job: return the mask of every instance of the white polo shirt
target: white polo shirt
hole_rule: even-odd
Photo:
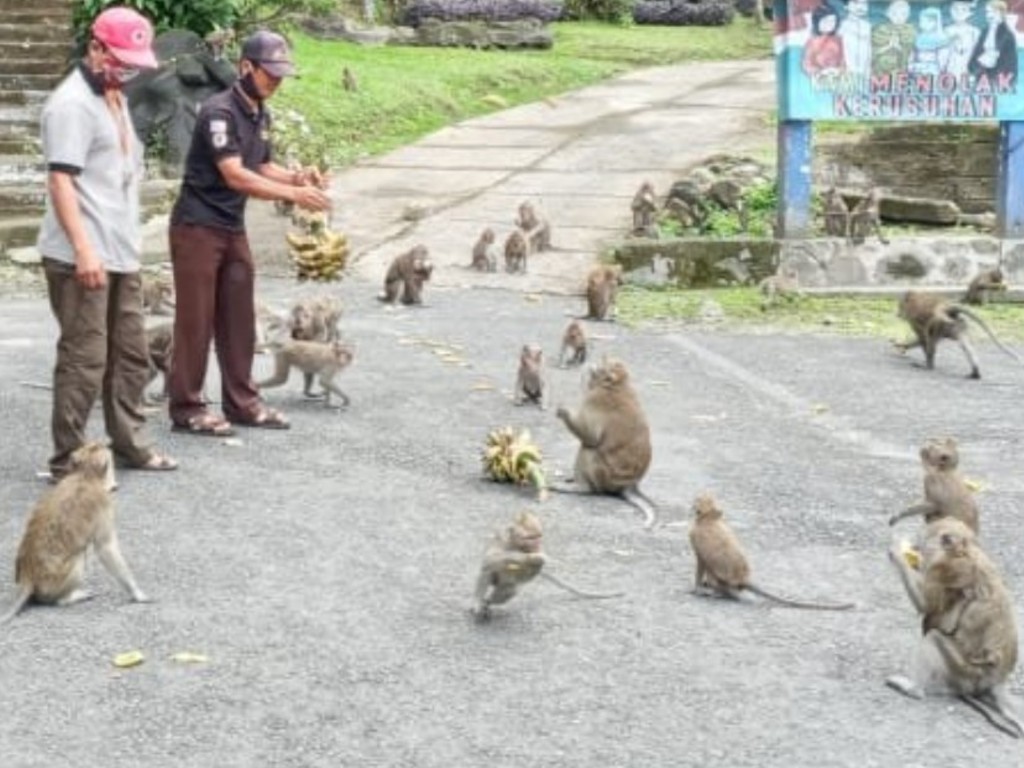
[[[99,80],[81,64],[58,85],[44,105],[41,120],[43,150],[47,169],[66,172],[73,176],[79,204],[88,238],[107,271],[121,273],[139,271],[142,240],[140,206],[140,184],[144,170],[142,146],[133,128],[125,99],[122,106],[129,133],[130,153],[122,152],[117,124],[106,103]],[[45,257],[74,264],[74,250],[56,216],[49,194],[46,200],[46,208],[37,243],[38,251]]]

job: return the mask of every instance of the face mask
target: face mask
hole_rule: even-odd
[[[256,86],[254,75],[252,72],[248,72],[240,78],[239,83],[242,90],[248,97],[255,101],[262,101],[263,98]]]
[[[120,86],[125,84],[135,78],[141,71],[137,68],[127,67],[115,64],[106,64],[104,67],[104,76],[108,85],[115,86]]]

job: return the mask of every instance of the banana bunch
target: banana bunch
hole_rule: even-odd
[[[547,493],[545,476],[541,467],[541,454],[539,449],[531,440],[528,430],[522,430],[517,433],[511,426],[490,431],[487,437],[487,443],[481,454],[484,472],[495,481],[522,485],[531,484],[537,489],[539,498],[544,499]]]
[[[318,230],[303,235],[290,232],[285,235],[291,258],[296,267],[298,280],[330,281],[339,279],[346,264],[348,255],[348,244],[344,235],[325,228],[318,228]]]

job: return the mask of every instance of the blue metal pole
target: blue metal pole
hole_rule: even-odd
[[[812,122],[805,120],[781,120],[778,125],[777,148],[779,206],[778,211],[778,237],[783,238],[806,238],[812,235],[811,207],[812,175]]]
[[[1000,133],[997,180],[996,201],[997,224],[996,233],[998,237],[1009,239],[1024,239],[1024,122],[1014,121],[1005,121],[1000,123]]]

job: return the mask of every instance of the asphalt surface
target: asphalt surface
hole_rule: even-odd
[[[565,288],[582,279],[551,254],[536,258],[537,276],[489,275],[485,286],[441,263],[422,309],[390,308],[375,301],[384,255],[412,232],[376,244],[350,227],[363,255],[353,274],[329,290],[345,301],[344,335],[356,344],[356,363],[339,378],[353,404],[339,413],[303,399],[299,378],[265,396],[294,422],[291,431],[239,430],[240,444],[170,433],[165,414],[156,413],[150,426],[159,446],[182,461],[175,474],[122,472],[116,497],[123,550],[155,604],[133,606],[96,564],[88,580],[98,597],[70,609],[32,608],[0,630],[0,764],[7,768],[78,766],[443,766],[814,767],[1023,765],[1021,746],[951,699],[910,702],[884,687],[885,676],[908,669],[919,626],[885,556],[893,534],[885,520],[922,492],[916,449],[927,437],[950,434],[960,441],[963,471],[981,483],[982,539],[1016,594],[1024,587],[1018,515],[1024,496],[1019,466],[1021,368],[986,342],[978,345],[985,379],[971,382],[956,348],[940,349],[937,370],[926,373],[875,340],[780,334],[739,335],[692,327],[636,328],[589,322],[595,350],[625,359],[652,425],[655,460],[642,486],[670,525],[646,533],[636,512],[617,499],[554,496],[539,503],[529,493],[481,480],[479,453],[488,430],[507,424],[531,429],[551,475],[571,468],[576,444],[551,411],[512,405],[517,349],[534,340],[553,357],[568,315],[582,312],[584,302]],[[0,446],[0,480],[6,513],[0,521],[0,568],[10,572],[27,513],[46,486],[34,477],[48,456],[49,393],[22,383],[48,380],[55,327],[41,298],[9,298],[0,303],[0,399],[6,434]],[[699,598],[691,594],[694,563],[685,538],[690,503],[702,491],[714,492],[750,556],[756,581],[787,595],[856,602],[850,613],[819,613]],[[580,601],[545,583],[533,584],[482,627],[467,616],[478,563],[489,535],[526,507],[543,517],[552,571],[584,588],[627,592],[622,600]],[[317,290],[276,276],[260,279],[260,297],[278,308]],[[579,401],[581,372],[550,369],[554,405]],[[113,656],[133,649],[146,654],[142,666],[116,670]],[[207,662],[185,665],[170,658],[181,651],[204,654]],[[437,232],[458,206],[431,215]],[[14,594],[9,578],[0,599]],[[271,364],[260,357],[256,377]]]

